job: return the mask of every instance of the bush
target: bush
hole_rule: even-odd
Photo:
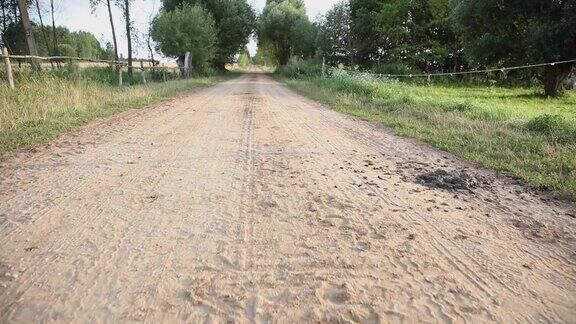
[[[302,59],[291,59],[287,65],[279,67],[276,72],[278,74],[284,77],[292,78],[305,77],[316,77],[322,75],[322,63],[315,59],[300,60]]]

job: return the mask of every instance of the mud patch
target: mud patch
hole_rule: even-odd
[[[471,175],[464,171],[453,171],[449,172],[443,169],[439,169],[434,171],[426,172],[416,176],[416,181],[421,184],[433,188],[437,188],[454,191],[457,190],[466,190],[471,191],[486,184],[482,179]]]

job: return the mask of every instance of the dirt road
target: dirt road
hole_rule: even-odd
[[[181,321],[306,322],[453,322],[573,322],[576,318],[576,207],[531,192],[508,178],[481,169],[421,143],[394,135],[386,128],[350,118],[305,99],[263,74],[250,74],[143,110],[129,112],[91,125],[35,152],[17,155],[2,165],[0,197],[0,322],[124,322],[129,321],[166,322]]]

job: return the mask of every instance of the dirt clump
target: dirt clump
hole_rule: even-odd
[[[439,188],[449,190],[471,190],[479,187],[482,182],[480,179],[469,174],[465,171],[448,171],[441,169],[423,173],[417,176],[417,182],[426,186],[434,188]]]

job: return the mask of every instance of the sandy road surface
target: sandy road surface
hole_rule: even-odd
[[[575,207],[527,192],[526,188],[412,140],[394,136],[385,128],[347,117],[303,98],[263,74],[251,74],[187,95],[152,108],[101,121],[35,152],[17,156],[2,165],[0,199],[0,322],[94,322],[159,321],[320,322],[437,322],[463,321],[486,322],[573,322],[576,318],[576,230]],[[438,169],[465,171],[479,181],[471,190],[446,190],[423,185],[417,175]]]

